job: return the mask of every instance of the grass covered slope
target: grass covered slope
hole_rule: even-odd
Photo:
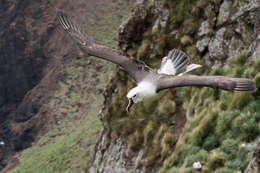
[[[30,148],[23,152],[20,158],[20,165],[11,172],[40,172],[38,173],[47,172],[78,172],[83,170],[92,156],[93,148],[98,139],[101,128],[102,128],[101,123],[97,115],[102,103],[102,96],[98,95],[98,89],[102,89],[104,87],[104,83],[98,85],[97,89],[92,86],[98,80],[102,80],[100,76],[96,79],[92,77],[94,69],[91,71],[88,69],[95,67],[94,62],[90,65],[85,65],[88,63],[83,59],[77,59],[63,64],[63,74],[64,78],[60,80],[60,84],[61,88],[57,91],[54,97],[49,104],[50,108],[53,112],[54,120],[56,124],[52,126],[48,133],[41,137],[39,141]]]
[[[112,64],[92,57],[86,58],[79,53],[74,59],[66,59],[66,55],[60,69],[59,84],[60,88],[58,89],[50,102],[47,106],[51,109],[54,125],[49,125],[50,130],[37,141],[32,147],[27,149],[20,154],[19,160],[20,164],[10,172],[13,173],[66,173],[75,173],[84,172],[89,165],[92,158],[95,145],[99,138],[102,127],[101,122],[98,115],[103,103],[103,97],[102,92],[106,85],[114,67]],[[96,9],[88,7],[82,7],[82,15],[87,15],[90,21],[85,21],[87,30],[91,38],[101,43],[111,47],[116,47],[116,38],[117,29],[124,17],[129,12],[128,3],[122,0],[114,1],[109,1],[98,0],[93,2]]]
[[[215,70],[208,73],[212,75],[222,75],[238,77],[246,77],[255,80],[258,90],[254,93],[233,93],[205,88],[199,89],[195,88],[191,89],[183,89],[178,92],[180,98],[184,98],[184,106],[187,111],[187,117],[189,117],[185,126],[182,136],[178,142],[175,151],[165,164],[161,172],[165,173],[170,172],[197,172],[191,168],[194,162],[200,161],[203,166],[202,172],[210,172],[215,171],[219,173],[229,173],[245,170],[252,156],[253,150],[257,142],[260,138],[260,89],[260,61],[247,61],[245,56],[240,56],[234,61],[228,69],[223,71]]]

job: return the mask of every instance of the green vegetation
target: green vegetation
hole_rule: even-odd
[[[260,134],[259,121],[260,123],[260,98],[259,85],[257,93],[231,93],[224,91],[219,91],[207,88],[197,89],[181,89],[185,91],[178,92],[181,99],[184,92],[189,94],[188,98],[183,99],[185,108],[189,117],[182,135],[177,144],[175,151],[169,159],[161,171],[162,173],[173,172],[180,172],[183,168],[190,168],[195,161],[200,161],[204,167],[202,172],[210,172],[214,171],[221,172],[231,172],[244,171],[252,155],[252,147],[251,149],[244,146],[241,144],[252,144],[259,138]],[[215,71],[210,74],[215,75],[219,75],[219,73],[228,76],[246,77],[257,80],[260,70],[259,65],[260,61],[249,61],[245,62],[240,56],[231,64],[231,68],[224,71]],[[190,169],[186,169],[182,172],[190,172]],[[241,72],[237,73],[239,68]]]
[[[225,91],[216,90],[209,88],[186,88],[164,91],[157,96],[149,100],[145,100],[141,103],[135,104],[129,114],[127,114],[121,110],[126,107],[127,103],[125,96],[130,89],[134,86],[125,73],[118,69],[116,73],[113,77],[114,81],[111,85],[112,89],[118,91],[113,94],[111,102],[105,113],[105,120],[108,124],[107,139],[112,144],[115,139],[119,138],[123,139],[128,145],[127,154],[131,156],[135,155],[141,148],[144,152],[143,156],[138,160],[138,166],[143,166],[147,168],[145,172],[150,172],[159,163],[165,162],[161,171],[162,173],[197,172],[192,169],[192,164],[197,161],[201,162],[203,166],[203,172],[232,172],[243,171],[247,165],[253,151],[241,144],[249,145],[254,143],[260,135],[259,125],[260,119],[260,95],[259,91],[255,93],[232,93]],[[136,43],[135,47],[128,50],[128,53],[137,57],[153,67],[158,68],[161,61],[161,57],[166,55],[173,48],[178,48],[185,51],[190,57],[192,63],[204,64],[204,60],[194,44],[196,41],[195,34],[198,30],[203,18],[212,18],[216,17],[215,12],[206,8],[209,4],[209,1],[203,0],[196,1],[188,0],[163,0],[164,7],[169,9],[170,15],[165,28],[151,32],[152,25],[144,30],[143,41]],[[255,80],[258,88],[260,87],[260,61],[248,61],[248,57],[244,55],[240,55],[230,65],[225,71],[218,69],[210,71],[205,67],[197,70],[194,73],[209,75],[222,75],[234,77],[246,77]],[[180,138],[177,129],[173,129],[176,116],[182,116],[179,111],[182,105],[186,111],[186,115],[187,121]],[[148,11],[153,9],[157,0],[151,0],[145,4],[149,4]],[[179,32],[175,34],[172,34],[174,30]],[[213,28],[210,34],[214,34]],[[178,129],[182,129],[181,124]]]
[[[87,114],[88,117],[85,119],[84,123],[80,123],[64,122],[56,128],[50,131],[43,137],[31,148],[24,151],[22,156],[20,159],[21,164],[18,167],[11,171],[13,173],[31,172],[38,173],[49,172],[47,173],[59,172],[64,173],[66,172],[71,173],[75,173],[82,172],[86,167],[88,162],[90,162],[93,155],[93,147],[96,143],[100,132],[101,124],[98,119],[95,112],[91,114]]]
[[[99,59],[91,57],[87,58],[83,57],[84,58],[67,59],[63,62],[60,73],[59,82],[60,87],[56,92],[49,104],[54,124],[47,125],[50,130],[43,136],[30,148],[24,151],[19,159],[20,163],[11,173],[78,173],[83,172],[90,165],[93,155],[94,147],[99,138],[102,126],[98,116],[100,110],[104,99],[101,93],[109,81],[114,65]],[[86,13],[83,9],[81,13],[88,15],[89,21],[86,20],[88,33],[94,40],[111,47],[116,47],[116,41],[113,39],[117,37],[117,31],[123,17],[129,10],[126,2],[119,0],[108,5],[101,0],[97,0],[99,10],[96,9],[102,19],[96,20],[97,16],[86,9]]]
[[[177,0],[173,1],[169,0],[164,0],[164,5],[170,9],[170,14],[168,24],[169,30],[178,29],[182,28],[182,33],[190,34],[194,34],[198,29],[202,20],[203,8],[204,6],[208,5],[209,2],[208,2],[204,0],[197,1],[187,0]]]
[[[183,45],[187,45],[192,43],[192,40],[190,36],[185,35],[181,38],[181,42]]]
[[[149,40],[143,40],[143,42],[138,50],[137,55],[137,57],[142,57],[146,56],[149,50],[149,45],[150,47],[151,43]]]

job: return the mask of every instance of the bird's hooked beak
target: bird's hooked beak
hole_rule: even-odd
[[[134,103],[132,99],[130,97],[128,105],[126,109],[127,114]]]

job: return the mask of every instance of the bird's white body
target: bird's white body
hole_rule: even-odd
[[[151,97],[155,95],[156,95],[156,87],[152,82],[146,81],[142,81],[144,82],[141,82],[137,85],[138,86],[132,89],[128,92],[127,97],[129,99],[131,98],[135,104],[136,103],[142,101],[144,98]]]
[[[141,101],[145,98],[154,96],[155,94],[156,96],[156,84],[151,80],[152,81],[146,80],[145,80],[141,82],[135,88],[131,89],[127,96],[128,99],[132,99],[134,103],[140,102]],[[158,74],[176,75],[176,74],[181,68],[177,66],[180,64],[180,61],[175,61],[172,59],[168,57],[164,57],[161,64],[161,68],[157,70]],[[192,65],[187,66],[186,70],[184,73],[178,74],[180,75],[184,74],[197,68],[201,67],[201,66],[196,64],[192,64]]]
[[[153,83],[153,81],[146,80],[141,82],[135,88],[131,89],[127,95],[127,99],[133,99],[131,100],[135,103],[142,101],[144,98],[151,97],[155,95],[156,95],[156,84]],[[176,74],[178,71],[177,65],[181,63],[179,62],[174,61],[170,58],[166,57],[164,57],[162,61],[161,68],[157,70],[158,74],[176,75]],[[186,71],[178,75],[182,75],[197,68],[201,67],[201,65],[196,64],[192,64],[188,66],[187,65]]]
[[[154,96],[155,94],[156,96],[156,84],[153,83],[153,81],[146,80],[141,82],[136,87],[132,89],[128,92],[127,97],[128,99],[132,99],[134,103],[140,102],[141,101],[145,98]],[[179,64],[179,62],[175,62],[171,59],[167,57],[164,57],[162,61],[162,64],[160,69],[157,70],[158,74],[176,75],[176,74],[178,70],[176,67],[177,64]],[[190,71],[194,69],[188,69],[183,73],[189,72],[187,70],[189,70]],[[199,66],[200,68],[200,65]]]

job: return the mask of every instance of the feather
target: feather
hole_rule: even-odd
[[[188,64],[189,64],[189,57],[183,52],[179,50],[174,49],[169,52],[168,56],[163,58],[160,69],[158,71],[159,74],[163,74],[174,75]]]

